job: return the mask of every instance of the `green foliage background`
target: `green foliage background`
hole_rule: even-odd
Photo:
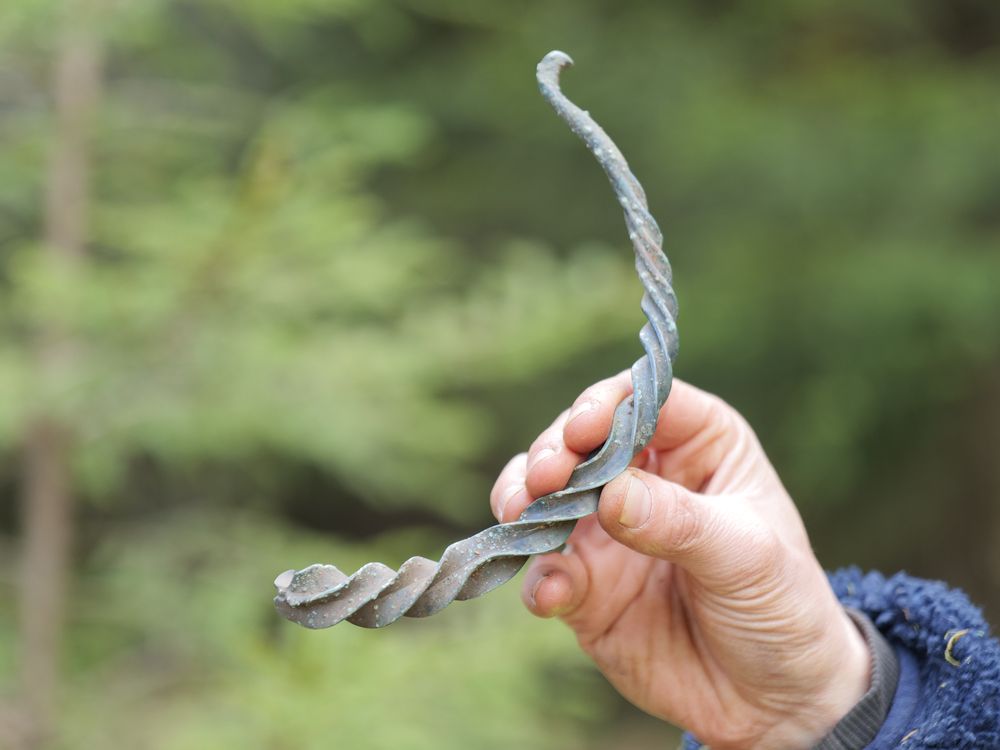
[[[87,266],[69,278],[39,253],[44,165],[51,133],[50,66],[63,4],[53,0],[7,0],[0,11],[0,389],[0,689],[14,694],[18,455],[26,420],[39,405],[74,427],[79,529],[59,748],[460,748],[664,747],[672,735],[624,708],[587,666],[561,625],[532,621],[517,603],[516,584],[435,618],[372,633],[349,629],[310,634],[277,620],[270,607],[270,579],[286,567],[331,560],[347,570],[372,558],[394,564],[489,523],[486,495],[496,471],[589,383],[623,368],[638,355],[638,291],[621,217],[600,170],[536,94],[533,66],[548,49],[563,48],[577,59],[565,89],[612,133],[643,182],[666,237],[681,305],[679,375],[727,398],[750,418],[807,518],[822,559],[948,578],[1000,614],[1000,470],[996,461],[1000,419],[1000,9],[986,0],[623,3],[604,0],[486,3],[451,0],[169,0],[104,4],[106,91],[99,121]],[[58,378],[38,378],[26,354],[33,332],[56,322],[81,345],[76,367]]]

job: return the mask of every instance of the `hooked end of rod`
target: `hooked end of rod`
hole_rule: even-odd
[[[567,54],[558,50],[554,50],[546,54],[536,67],[536,76],[539,83],[542,87],[549,86],[559,91],[559,75],[563,68],[573,66],[573,59]]]

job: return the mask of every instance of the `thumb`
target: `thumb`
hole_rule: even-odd
[[[599,520],[606,532],[620,543],[638,552],[678,564],[707,586],[714,588],[745,585],[749,580],[774,569],[779,553],[778,536],[736,497],[725,499],[706,496],[636,468],[631,468],[604,487],[599,506]]]

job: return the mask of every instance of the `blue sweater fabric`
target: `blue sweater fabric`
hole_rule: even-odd
[[[951,589],[942,582],[922,580],[900,573],[888,578],[876,572],[865,574],[853,567],[830,574],[830,582],[843,605],[863,611],[896,649],[900,664],[900,680],[890,711],[878,735],[864,750],[887,750],[894,747],[909,750],[1000,750],[1000,643],[992,637],[980,611],[961,590]],[[684,750],[696,750],[702,745],[688,734],[684,741]]]

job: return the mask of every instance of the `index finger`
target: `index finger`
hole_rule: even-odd
[[[736,412],[721,399],[681,380],[674,379],[670,394],[658,417],[657,428],[649,446],[656,450],[675,450],[707,432],[724,431]],[[629,370],[585,389],[571,408],[564,430],[564,442],[571,450],[584,455],[600,447],[608,437],[615,409],[619,403],[632,393],[632,385]]]

